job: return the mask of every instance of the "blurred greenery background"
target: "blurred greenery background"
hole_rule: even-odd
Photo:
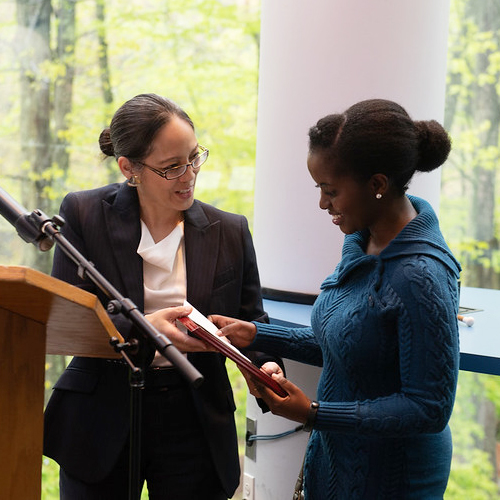
[[[97,141],[101,129],[107,126],[114,110],[127,99],[141,92],[155,92],[177,101],[193,118],[200,143],[210,148],[211,155],[197,181],[197,198],[222,208],[246,215],[252,226],[260,30],[260,0],[251,0],[61,0],[2,0],[0,24],[0,164],[3,187],[25,206],[55,214],[65,193],[102,185],[120,179],[116,163],[100,159]],[[500,193],[498,188],[500,125],[500,7],[498,0],[451,0],[445,126],[453,137],[454,149],[442,172],[440,219],[447,242],[463,265],[462,286],[500,289]],[[461,371],[456,404],[451,423],[455,444],[452,470],[446,500],[486,500],[499,498],[498,450],[500,411],[500,388],[499,377]],[[6,221],[0,219],[0,263],[4,265],[26,265],[50,273],[51,252],[41,253],[21,241]],[[242,453],[244,448],[246,387],[232,362],[228,362],[238,405],[237,421]],[[49,460],[43,460],[43,499],[58,499],[58,466]],[[68,360],[62,357],[48,356],[46,376],[47,395]]]

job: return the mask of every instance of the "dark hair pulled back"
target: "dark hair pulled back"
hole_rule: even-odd
[[[321,119],[309,131],[309,153],[321,153],[334,163],[337,172],[354,176],[361,180],[368,180],[375,174],[380,173],[386,175],[393,187],[401,193],[405,192],[413,176],[416,171],[429,172],[441,166],[446,160],[451,149],[451,140],[444,128],[436,120],[422,121],[413,121],[403,107],[392,101],[381,99],[370,99],[355,104],[342,114],[332,114]]]
[[[194,130],[193,122],[189,117],[177,104],[170,100],[155,94],[150,93],[138,95],[127,101],[116,111],[111,121],[110,127],[103,130],[100,135],[99,140],[100,149],[105,156],[113,156],[117,158],[123,156],[133,161],[141,161],[151,153],[151,145],[159,130],[175,116],[179,117],[189,123]]]

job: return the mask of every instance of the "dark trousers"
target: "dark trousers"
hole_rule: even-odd
[[[193,404],[190,391],[182,380],[167,374],[167,385],[155,378],[146,379],[146,388],[143,392],[141,463],[140,479],[142,484],[146,481],[150,500],[227,500],[213,465],[205,438]],[[92,484],[82,482],[66,473],[62,468],[60,472],[60,500],[127,500],[129,496],[129,447],[126,445],[111,473],[104,481]]]

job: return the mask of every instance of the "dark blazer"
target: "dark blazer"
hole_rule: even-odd
[[[57,382],[45,412],[44,454],[54,459],[70,474],[87,482],[99,482],[110,472],[128,438],[130,394],[127,366],[120,361],[75,357]],[[243,216],[223,212],[209,205],[196,201],[185,213],[185,239],[187,282],[187,300],[204,314],[222,314],[247,320],[268,321],[263,308],[255,253],[247,222]],[[142,259],[136,252],[141,237],[138,192],[124,183],[66,195],[61,207],[61,214],[67,223],[61,228],[64,235],[120,293],[134,302],[140,310],[144,310],[143,276]],[[197,389],[191,389],[222,485],[230,498],[238,485],[240,476],[237,441],[234,419],[235,403],[225,367],[225,357],[216,353],[189,353],[188,358],[204,376],[204,383]],[[108,300],[90,281],[79,279],[76,266],[60,249],[56,247],[52,275],[96,294],[105,306]],[[119,315],[112,320],[125,338],[134,333],[134,328],[126,318]],[[152,358],[155,349],[145,342],[136,362],[147,365]]]

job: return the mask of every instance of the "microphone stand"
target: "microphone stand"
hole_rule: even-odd
[[[108,313],[113,314],[121,313],[130,320],[153,345],[158,352],[172,363],[192,386],[196,388],[200,386],[203,381],[203,376],[177,349],[166,336],[162,334],[148,321],[131,300],[122,296],[72,244],[63,236],[58,227],[64,225],[64,220],[58,214],[51,219],[41,211],[37,209],[30,213],[21,214],[18,210],[20,208],[12,198],[0,188],[3,206],[2,214],[11,224],[15,226],[21,238],[36,245],[43,251],[50,249],[52,245],[47,243],[47,238],[56,243],[61,250],[76,264],[80,278],[88,277],[110,300],[107,307]],[[121,343],[115,338],[111,338],[110,343],[130,367],[131,409],[129,500],[139,500],[141,424],[141,412],[142,390],[144,386],[144,376],[141,369],[135,366],[125,351],[132,352],[137,349],[139,343],[138,339],[133,339],[129,342]]]

